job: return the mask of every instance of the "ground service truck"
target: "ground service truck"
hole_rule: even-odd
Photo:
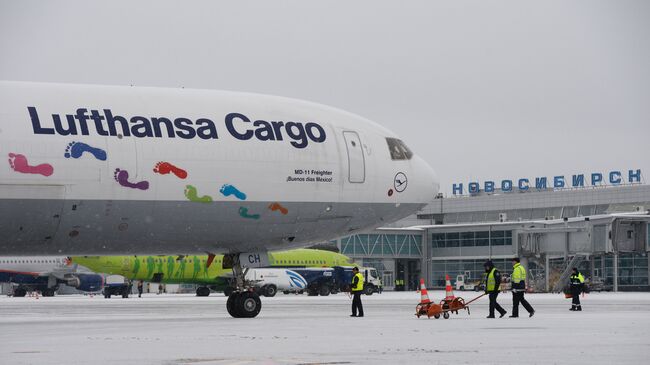
[[[293,268],[292,270],[300,275],[306,280],[307,284],[306,290],[309,295],[317,295],[326,296],[330,294],[335,294],[342,291],[349,291],[351,281],[353,276],[352,267],[346,267],[337,266],[330,268]],[[364,276],[364,294],[369,295],[379,291],[381,284],[376,269],[372,268],[365,268],[361,267],[360,271]]]
[[[131,292],[132,288],[132,284],[130,280],[123,276],[119,275],[107,275],[104,280],[105,281],[104,285],[103,292],[105,298],[111,298],[112,295],[122,296],[122,298],[127,298]]]
[[[279,291],[287,293],[292,292],[301,293],[306,289],[307,283],[304,278],[293,270],[285,269],[267,268],[269,269],[249,269],[246,274],[246,279],[252,283],[258,293],[267,297],[273,297]]]

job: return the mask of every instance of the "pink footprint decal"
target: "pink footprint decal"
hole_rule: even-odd
[[[172,173],[176,176],[181,179],[185,179],[187,176],[187,172],[184,170],[168,162],[161,161],[157,163],[153,170],[156,173],[163,175],[167,174]]]
[[[17,172],[29,174],[39,174],[47,177],[53,174],[54,170],[52,165],[46,163],[33,166],[29,165],[27,159],[24,155],[20,154],[9,153],[9,157],[8,161],[12,169]]]
[[[125,170],[120,170],[122,169],[117,168],[114,173],[114,178],[121,186],[135,189],[146,190],[149,188],[149,181],[141,181],[136,183],[132,183],[128,181],[129,177],[129,173]]]

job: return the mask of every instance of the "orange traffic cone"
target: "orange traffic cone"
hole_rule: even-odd
[[[431,303],[431,302],[428,295],[427,288],[426,290],[424,279],[422,279],[421,278],[420,283],[421,300],[420,304],[427,304]]]
[[[446,295],[445,300],[452,300],[455,298],[452,287],[450,281],[450,279],[448,275],[446,275]]]

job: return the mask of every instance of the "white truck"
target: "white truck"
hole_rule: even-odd
[[[471,277],[467,274],[461,274],[456,276],[455,290],[459,290],[461,291],[468,290],[479,291],[482,289],[482,285],[479,280],[473,280],[469,278]]]
[[[307,281],[299,274],[293,270],[280,268],[259,268],[255,269],[249,269],[245,278],[253,284],[259,294],[269,297],[275,296],[278,290],[287,293],[292,292],[301,293],[307,288]]]

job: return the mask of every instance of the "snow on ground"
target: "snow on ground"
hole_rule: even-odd
[[[650,293],[594,293],[582,298],[584,312],[569,312],[570,301],[557,294],[534,294],[526,296],[536,310],[534,318],[528,318],[522,307],[519,319],[487,319],[487,299],[483,298],[471,306],[471,316],[464,312],[447,319],[416,318],[413,313],[420,296],[414,292],[387,292],[363,298],[366,318],[350,318],[350,300],[345,293],[322,298],[279,294],[273,298],[263,298],[262,313],[256,319],[233,319],[225,311],[225,297],[214,293],[208,298],[188,295],[148,295],[126,299],[82,296],[62,296],[51,298],[0,298],[0,364],[326,364],[636,364],[647,363],[650,352]],[[510,312],[511,294],[501,294],[500,303]],[[444,298],[444,292],[429,292],[433,300]],[[457,293],[467,299],[475,297],[475,292]]]

